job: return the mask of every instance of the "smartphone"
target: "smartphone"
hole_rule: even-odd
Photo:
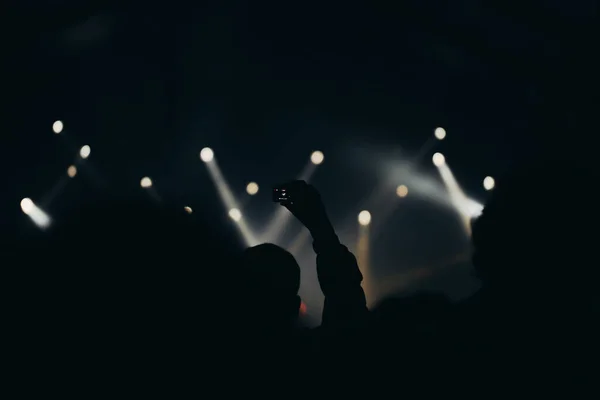
[[[277,186],[273,188],[272,194],[272,198],[273,202],[277,202],[280,203],[285,202],[289,202],[291,201],[291,197],[289,191],[283,186]]]

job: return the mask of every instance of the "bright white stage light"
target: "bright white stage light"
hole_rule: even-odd
[[[53,131],[55,134],[59,134],[63,131],[64,127],[64,125],[62,121],[58,120],[54,122],[52,127]]]
[[[407,196],[408,193],[408,189],[406,185],[401,185],[397,187],[396,192],[397,196],[402,198]]]
[[[358,216],[358,221],[360,225],[365,226],[369,225],[371,221],[371,215],[369,211],[364,210],[360,212]]]
[[[89,156],[91,152],[91,149],[89,145],[85,145],[81,147],[80,151],[80,155],[82,159],[87,159]]]
[[[212,161],[214,157],[214,153],[212,149],[208,147],[206,147],[202,149],[200,153],[200,158],[203,162],[207,163]]]
[[[246,190],[249,195],[254,195],[258,193],[259,189],[259,188],[258,184],[254,182],[251,182],[247,184]]]
[[[70,178],[74,178],[77,174],[77,169],[75,165],[68,166],[67,173]]]
[[[228,213],[231,219],[232,219],[236,222],[238,222],[241,220],[242,216],[241,212],[240,210],[236,208],[232,208]]]
[[[493,177],[489,176],[488,176],[484,178],[483,183],[484,188],[488,191],[492,190],[495,186],[495,181]]]
[[[23,200],[22,198],[20,205],[23,212],[28,215],[35,209],[35,206],[33,202],[30,198],[24,198]]]
[[[311,155],[311,162],[316,165],[317,165],[321,164],[324,160],[324,154],[320,151],[314,151]]]
[[[184,209],[188,214],[191,214],[193,211],[191,207],[187,206],[185,206]]]
[[[480,216],[482,214],[484,207],[482,204],[474,200],[470,199],[466,199],[463,210],[466,215],[467,216],[471,218],[476,218]]]
[[[445,159],[444,155],[438,152],[439,153],[435,153],[432,158],[433,164],[438,167],[439,167],[445,164]]]
[[[21,200],[20,206],[23,212],[31,219],[33,223],[41,229],[44,229],[50,226],[51,222],[51,218],[41,209],[29,198],[25,198]]]
[[[153,184],[151,178],[147,177],[143,177],[140,182],[141,187],[144,188],[148,188],[152,187]]]
[[[435,137],[439,140],[443,140],[446,136],[446,132],[444,128],[440,127],[439,127],[435,129],[434,133]]]

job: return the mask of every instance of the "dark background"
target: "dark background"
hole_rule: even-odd
[[[190,203],[199,198],[216,200],[215,191],[197,155],[202,146],[212,147],[229,182],[241,195],[248,180],[260,182],[263,196],[270,184],[297,176],[313,149],[323,150],[326,160],[315,178],[336,218],[348,214],[372,187],[376,174],[355,152],[369,148],[371,159],[399,148],[414,154],[438,126],[444,126],[449,136],[439,145],[466,191],[483,201],[482,177],[501,174],[513,161],[528,157],[542,149],[586,156],[593,148],[597,99],[597,2],[591,0],[563,1],[407,1],[312,2],[230,1],[189,3],[163,2],[141,6],[126,1],[110,9],[100,3],[26,1],[9,5],[4,26],[4,94],[8,104],[2,150],[7,183],[1,206],[4,223],[24,220],[17,207],[22,196],[42,200],[53,189],[82,144],[89,144],[93,152],[81,174],[60,192],[50,208],[55,217],[105,188],[124,192],[139,190],[139,178],[149,175],[162,195]],[[272,211],[266,197],[256,196],[254,218],[259,221]],[[50,127],[56,118],[65,121],[64,135],[54,135]],[[410,222],[433,231],[429,223]]]

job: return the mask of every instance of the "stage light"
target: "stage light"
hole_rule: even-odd
[[[82,146],[79,153],[81,158],[83,159],[87,159],[89,156],[91,152],[91,149],[89,145],[86,145]]]
[[[59,134],[63,131],[64,127],[64,125],[62,121],[58,120],[54,122],[52,127],[53,131],[55,134]]]
[[[241,212],[240,210],[236,208],[232,208],[228,213],[231,219],[232,219],[236,222],[238,222],[241,220],[242,216]]]
[[[212,149],[208,147],[206,147],[202,149],[200,153],[200,158],[203,162],[207,163],[212,161],[214,157],[214,153]]]
[[[406,185],[399,185],[396,190],[396,192],[397,196],[402,198],[407,196],[408,192],[408,189]]]
[[[439,140],[443,140],[446,136],[446,132],[444,128],[439,127],[435,129],[434,133],[435,137]]]
[[[75,165],[68,166],[67,173],[70,178],[74,178],[77,174],[77,169]]]
[[[23,212],[31,219],[33,223],[41,229],[44,229],[50,226],[51,222],[51,218],[29,198],[25,198],[21,200],[20,206]]]
[[[33,202],[30,198],[23,198],[20,203],[21,208],[24,213],[28,215],[29,214],[35,209],[35,206]]]
[[[247,184],[246,190],[249,195],[254,195],[258,193],[259,189],[259,188],[258,184],[254,182],[251,182]]]
[[[144,188],[148,188],[152,187],[153,184],[151,179],[148,177],[143,177],[140,182],[141,187]]]
[[[463,210],[464,210],[465,215],[471,218],[475,218],[479,217],[482,213],[484,206],[480,203],[472,199],[466,199]]]
[[[432,158],[433,164],[438,167],[439,167],[445,164],[445,159],[444,155],[438,152],[439,153],[435,153]]]
[[[324,154],[320,151],[314,151],[311,155],[311,162],[316,165],[317,165],[321,164],[324,160]]]
[[[369,211],[364,210],[360,212],[358,216],[358,221],[360,225],[365,226],[369,225],[371,221],[371,215]]]
[[[184,209],[188,214],[191,214],[193,211],[191,207],[187,206],[185,206]]]
[[[488,176],[484,178],[483,183],[484,188],[488,191],[492,190],[495,186],[495,181],[493,177],[489,176]]]

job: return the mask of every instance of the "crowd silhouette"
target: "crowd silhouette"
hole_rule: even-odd
[[[407,297],[386,299],[369,311],[361,285],[362,277],[354,255],[340,242],[316,188],[300,180],[289,183],[295,200],[283,204],[312,234],[319,283],[325,298],[321,327],[308,329],[298,326],[300,269],[292,254],[269,242],[245,249],[222,222],[145,200],[111,198],[99,200],[91,207],[73,210],[71,217],[57,222],[49,233],[4,244],[8,266],[2,270],[3,320],[6,348],[7,379],[23,398],[53,393],[71,397],[101,395],[172,397],[178,393],[218,396],[207,391],[253,393],[277,392],[279,397],[292,395],[298,386],[327,385],[338,393],[390,384],[394,393],[420,382],[422,388],[450,392],[450,386],[437,387],[447,377],[461,390],[478,385],[486,398],[506,388],[513,392],[527,386],[539,395],[561,384],[572,390],[593,388],[597,379],[599,298],[594,233],[584,231],[599,226],[597,206],[581,189],[595,175],[587,168],[539,160],[500,179],[481,216],[473,224],[474,268],[483,285],[470,299],[455,304],[439,293],[420,293]],[[568,185],[573,190],[552,190],[558,181]]]

